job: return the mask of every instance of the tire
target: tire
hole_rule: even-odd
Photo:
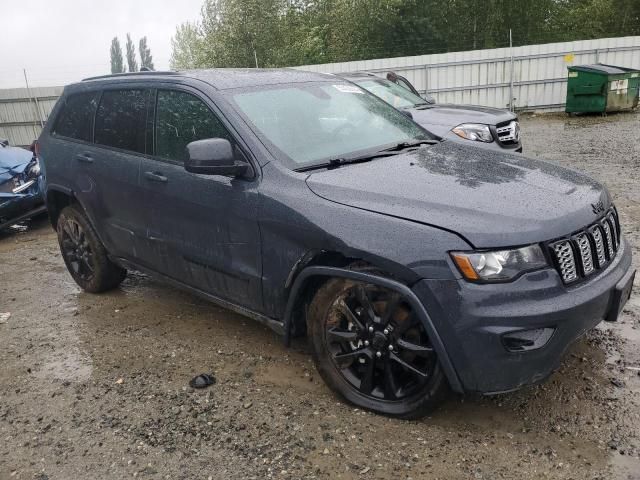
[[[77,205],[71,205],[64,208],[59,215],[56,227],[59,245],[63,259],[71,275],[77,284],[85,291],[92,293],[98,293],[113,289],[121,283],[126,276],[126,270],[116,265],[108,259],[106,250],[83,211]]]
[[[435,352],[431,347],[422,323],[410,311],[410,306],[399,294],[383,288],[334,277],[320,287],[311,301],[307,314],[307,329],[315,364],[321,376],[330,388],[349,402],[359,407],[394,417],[406,419],[418,419],[430,413],[445,400],[449,392],[449,386]],[[376,317],[380,322],[368,321]],[[371,318],[367,321],[367,311]]]

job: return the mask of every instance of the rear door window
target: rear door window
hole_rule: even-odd
[[[233,143],[232,137],[219,119],[207,106],[204,102],[197,97],[187,92],[168,90],[159,90],[157,98],[155,136],[155,155],[162,158],[180,162],[185,160],[187,144],[194,141],[211,138],[225,138]]]
[[[99,92],[87,92],[83,93],[73,94],[65,98],[59,114],[58,115],[52,131],[53,134],[83,141],[91,142],[93,118],[96,110]]]
[[[143,89],[125,89],[121,90],[104,90],[97,112],[95,123],[95,143],[139,153],[145,153],[146,115],[149,90]]]

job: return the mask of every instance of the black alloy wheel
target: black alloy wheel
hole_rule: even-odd
[[[317,366],[328,384],[352,402],[363,407],[391,415],[413,418],[423,415],[435,407],[448,387],[435,352],[422,322],[406,300],[399,293],[380,287],[335,278],[320,289],[310,308],[310,328]],[[322,307],[317,301],[330,302]]]
[[[61,251],[64,258],[70,268],[70,272],[74,278],[78,278],[84,281],[89,281],[94,273],[95,267],[94,255],[84,230],[80,224],[73,219],[68,219],[62,225],[62,234],[60,242]]]
[[[83,290],[93,293],[97,293],[109,290],[119,285],[126,276],[126,270],[118,266],[111,261],[103,244],[82,209],[76,205],[69,205],[62,210],[56,222],[56,227],[61,254],[69,272],[75,281]]]

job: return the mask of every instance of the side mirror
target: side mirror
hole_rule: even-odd
[[[425,94],[421,97],[425,99],[427,102],[427,103],[431,104],[435,104],[436,103],[435,98],[430,95],[426,94]]]
[[[187,145],[187,158],[184,162],[184,167],[188,172],[207,175],[226,175],[239,176],[245,174],[249,167],[246,162],[236,161],[232,145],[228,140],[221,138],[212,138],[192,142]]]

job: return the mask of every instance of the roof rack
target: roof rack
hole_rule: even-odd
[[[86,81],[93,80],[111,78],[117,78],[130,76],[149,75],[158,75],[162,76],[169,75],[180,75],[180,73],[175,71],[142,71],[138,72],[128,72],[113,74],[109,74],[97,76],[90,77],[82,79],[82,81]]]
[[[374,73],[366,71],[352,71],[350,72],[343,72],[335,73],[335,75],[340,76],[348,77],[349,76],[357,76],[378,77]]]

